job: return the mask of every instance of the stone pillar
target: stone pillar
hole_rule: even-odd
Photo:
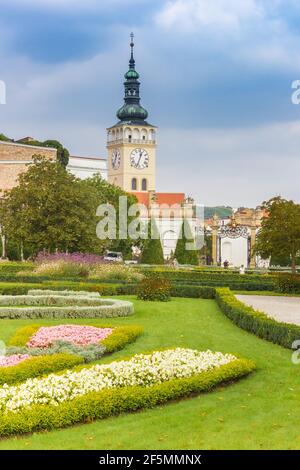
[[[218,223],[218,219],[217,215],[214,215],[213,219],[212,232],[212,262],[215,267],[218,263],[217,251],[218,231],[219,226]]]
[[[254,214],[252,221],[251,228],[250,226],[251,234],[251,241],[250,245],[251,251],[250,264],[250,268],[254,269],[256,266],[256,262],[255,257],[254,248],[256,241],[256,218]]]

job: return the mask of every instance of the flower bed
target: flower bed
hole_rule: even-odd
[[[29,358],[30,356],[27,354],[14,354],[10,356],[0,356],[0,367],[9,367],[14,366]]]
[[[187,349],[177,348],[172,350],[158,351],[148,355],[140,354],[134,356],[128,361],[116,361],[109,364],[99,365],[99,364],[77,371],[67,371],[63,374],[58,375],[52,374],[45,378],[37,379],[30,379],[18,386],[3,386],[0,390],[0,412],[13,411],[19,411],[30,406],[40,404],[58,404],[92,392],[98,392],[104,389],[134,386],[149,386],[176,378],[186,378],[237,360],[235,356],[229,354],[215,353],[209,351],[203,352]]]
[[[16,365],[8,367],[2,367],[0,377],[0,385],[6,383],[10,384],[17,383],[32,377],[37,377],[46,373],[58,371],[76,365],[96,360],[107,354],[112,353],[123,348],[128,344],[135,341],[143,332],[143,328],[135,325],[118,327],[114,326],[92,327],[98,329],[101,336],[102,340],[96,344],[90,344],[78,345],[59,340],[54,342],[46,348],[43,341],[43,347],[29,347],[27,346],[38,333],[41,329],[45,332],[42,338],[46,337],[47,330],[54,328],[52,327],[43,327],[40,325],[31,325],[17,330],[15,334],[11,339],[7,351],[7,358],[16,355],[28,355],[28,359]],[[110,334],[103,339],[103,331],[111,330]],[[64,328],[69,325],[61,325],[60,327]]]
[[[42,327],[32,336],[27,344],[28,347],[33,348],[46,348],[50,346],[55,342],[61,340],[77,345],[83,345],[95,344],[103,340],[114,331],[110,328],[100,328],[91,326],[71,325],[58,325],[60,326],[46,327]]]
[[[253,362],[238,358],[229,354],[214,353],[210,351],[202,352],[178,348],[173,350],[157,351],[147,355],[137,355],[126,361],[111,362],[111,364],[97,365],[77,371],[68,371],[59,375],[52,374],[47,377],[39,379],[31,379],[17,386],[4,386],[0,388],[0,435],[4,436],[9,434],[30,432],[45,429],[61,428],[82,421],[102,418],[123,412],[146,408],[191,394],[209,390],[218,384],[233,380],[248,374],[256,368]]]

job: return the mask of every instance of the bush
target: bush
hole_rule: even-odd
[[[52,276],[61,277],[88,277],[89,273],[89,267],[84,263],[78,263],[70,261],[59,260],[41,264],[36,267],[33,274],[39,276],[47,276],[54,277]]]
[[[186,378],[178,378],[147,387],[135,386],[121,388],[109,389],[84,395],[69,401],[64,402],[57,405],[35,405],[20,412],[3,412],[0,417],[0,435],[4,437],[14,434],[22,434],[37,431],[63,428],[81,422],[89,422],[96,419],[101,419],[126,412],[131,412],[156,406],[166,403],[171,400],[177,400],[195,393],[206,392],[221,383],[226,383],[240,378],[252,372],[255,368],[254,362],[242,359],[238,359],[229,363],[205,372]]]
[[[283,273],[278,275],[278,288],[279,292],[286,293],[296,293],[296,294],[300,293],[300,274],[295,274]]]
[[[138,299],[142,300],[155,301],[169,301],[171,298],[171,285],[169,281],[161,276],[155,275],[149,275],[141,282],[138,288],[137,293]]]
[[[252,333],[261,338],[287,348],[292,348],[292,343],[300,338],[300,326],[275,321],[262,312],[259,312],[237,300],[233,293],[229,289],[223,288],[218,288],[216,291],[216,300],[222,311],[236,324],[240,327]]]
[[[54,372],[59,371],[76,366],[84,362],[83,358],[70,354],[56,354],[49,356],[41,356],[29,358],[14,366],[6,367],[1,367],[0,374],[0,385],[7,384],[13,384],[25,381],[27,379],[37,377]]]
[[[174,255],[175,259],[177,259],[178,263],[185,265],[199,265],[199,258],[198,254],[199,252],[195,249],[191,250],[187,249],[187,244],[193,244],[196,249],[195,240],[192,234],[188,221],[184,221],[182,224],[181,231],[182,237],[178,238]]]
[[[99,264],[94,266],[90,271],[90,279],[96,279],[99,281],[110,281],[108,280],[117,281],[138,282],[145,278],[143,274],[134,268],[124,265],[115,263],[117,264]]]
[[[141,262],[144,264],[153,264],[157,265],[164,264],[164,259],[162,247],[159,233],[154,219],[151,219],[148,223],[148,238],[144,242],[143,249],[142,247]],[[150,230],[152,226],[152,231]]]

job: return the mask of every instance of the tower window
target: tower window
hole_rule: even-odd
[[[144,177],[142,180],[142,191],[147,191],[147,181]]]
[[[136,178],[132,178],[131,187],[132,190],[137,190],[137,180]]]
[[[143,135],[142,139],[145,140],[145,135]]]
[[[132,136],[130,134],[128,137],[129,142],[131,142],[132,138]]]

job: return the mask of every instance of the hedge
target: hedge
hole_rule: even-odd
[[[216,291],[216,301],[223,312],[237,325],[243,329],[252,333],[266,340],[290,349],[292,348],[292,343],[300,338],[300,326],[279,322],[267,316],[265,313],[257,311],[238,300],[230,290],[225,288],[218,288]]]
[[[98,298],[100,294],[97,292],[78,291],[70,290],[64,290],[34,289],[30,289],[32,290],[28,290],[27,294],[33,296],[44,296],[46,295],[51,296],[53,295],[58,296],[56,295],[63,296],[90,296]]]
[[[78,306],[98,306],[102,305],[105,301],[100,297],[88,295],[59,295],[57,292],[56,294],[34,295],[24,295],[10,296],[4,295],[0,296],[0,307],[15,306],[63,306],[61,307],[77,305]]]
[[[59,371],[79,365],[84,363],[83,358],[72,354],[67,354],[61,353],[59,354],[54,354],[50,356],[43,356],[31,357],[14,366],[5,367],[1,367],[0,378],[0,385],[8,384],[9,385],[25,381],[29,378],[32,378]]]
[[[281,273],[278,277],[278,288],[279,292],[286,293],[296,293],[296,294],[300,293],[300,275],[298,274]]]
[[[180,286],[181,285],[173,285],[171,288],[171,296],[174,297],[198,298],[209,299],[214,299],[215,297],[215,289],[214,287],[206,286],[184,285]]]
[[[44,430],[49,430],[62,428],[82,422],[90,422],[96,419],[101,419],[127,412],[131,412],[149,408],[166,403],[171,400],[175,400],[203,392],[209,391],[219,384],[236,380],[251,373],[255,368],[255,364],[251,361],[243,359],[238,359],[229,363],[213,369],[188,378],[178,378],[148,387],[135,386],[103,390],[99,392],[90,393],[56,405],[36,405],[18,412],[5,412],[0,415],[0,435],[4,437],[14,434],[21,434]]]
[[[92,306],[70,306],[62,307],[56,306],[48,307],[50,306],[42,307],[38,306],[34,307],[0,307],[0,319],[6,318],[13,319],[40,318],[98,318],[121,317],[130,315],[134,313],[134,308],[132,303],[128,301],[108,299],[102,299],[102,305]]]
[[[181,283],[179,284],[199,285],[215,287],[227,287],[238,290],[274,290],[276,286],[277,275],[264,275],[250,274],[240,275],[240,274],[227,271],[219,272],[202,272],[199,270],[162,270],[156,269],[158,270],[151,270],[152,273],[157,273],[162,275],[174,284]],[[143,270],[145,275],[150,270]]]

